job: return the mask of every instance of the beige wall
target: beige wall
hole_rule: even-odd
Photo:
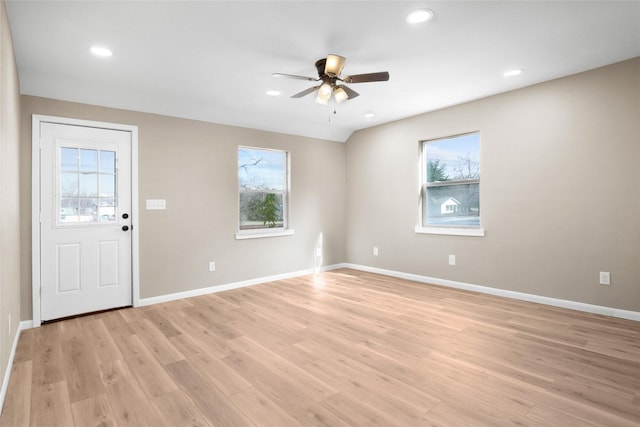
[[[0,243],[0,384],[3,380],[13,342],[21,316],[20,307],[20,239],[19,230],[20,224],[19,193],[19,120],[20,102],[18,76],[10,31],[6,13],[5,2],[1,0],[0,5]]]
[[[31,212],[30,194],[31,176],[31,114],[41,114],[110,122],[138,126],[139,133],[140,279],[140,296],[145,298],[313,268],[315,263],[314,250],[318,238],[322,233],[324,245],[323,266],[344,261],[345,145],[339,143],[122,110],[110,109],[28,96],[22,96],[21,205],[24,212]],[[291,153],[291,189],[290,222],[296,235],[236,241],[234,235],[237,228],[237,149],[239,145],[284,149]],[[31,319],[30,219],[23,216],[22,302],[23,318]],[[167,199],[166,211],[146,211],[144,199]],[[208,261],[216,261],[216,272],[208,272]]]
[[[625,62],[358,132],[347,141],[347,229],[346,258],[347,262],[433,277],[640,312],[640,87],[640,57]],[[486,230],[486,237],[443,236],[416,234],[419,177],[418,166],[419,141],[477,130],[481,136],[481,220]],[[599,271],[611,271],[611,287],[599,286]],[[457,255],[457,266],[448,266],[448,254]],[[380,247],[380,256],[372,257],[373,245]]]

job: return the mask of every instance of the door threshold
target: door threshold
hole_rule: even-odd
[[[134,305],[128,305],[126,306],[116,307],[107,309],[90,312],[73,315],[54,319],[47,320],[43,320],[41,323],[42,325],[49,324],[72,319],[91,316],[94,315],[108,312],[115,311],[127,308],[132,308]]]

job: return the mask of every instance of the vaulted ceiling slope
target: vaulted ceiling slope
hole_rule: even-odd
[[[640,56],[640,1],[492,1],[259,1],[8,1],[7,6],[20,75],[21,93],[31,95],[340,141],[344,141],[356,130],[434,110]],[[331,101],[327,107],[314,103],[314,95],[292,100],[290,96],[309,87],[311,82],[271,77],[274,72],[316,77],[315,62],[330,53],[347,57],[343,75],[389,70],[390,81],[354,85],[360,96],[338,105]],[[410,25],[404,20],[410,11],[424,6],[435,12],[430,22]],[[114,52],[110,58],[96,58],[88,52],[93,45],[106,46]],[[505,79],[504,71],[522,68],[523,74]],[[268,89],[281,92],[281,96],[266,96]]]

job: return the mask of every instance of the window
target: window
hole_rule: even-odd
[[[58,210],[59,214],[57,220],[58,225],[90,222],[111,223],[116,221],[116,152],[108,150],[99,150],[70,147],[60,147],[58,155],[58,173],[57,177],[59,189],[57,198]]]
[[[479,132],[421,142],[421,182],[421,225],[415,228],[417,232],[482,236],[485,232],[481,229],[480,216],[480,142]]]
[[[289,165],[289,156],[287,151],[244,147],[238,147],[239,219],[239,231],[235,237],[239,239],[246,238],[293,234],[287,225],[288,207],[289,179],[288,175]]]

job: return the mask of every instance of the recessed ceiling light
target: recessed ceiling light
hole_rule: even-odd
[[[433,11],[429,9],[418,9],[411,12],[407,15],[406,21],[411,24],[414,24],[426,22],[432,19],[433,15]]]
[[[276,90],[268,90],[264,93],[269,96],[277,96],[281,95],[281,92]]]
[[[373,118],[375,117],[375,113],[372,112],[368,112],[364,114],[364,117],[367,118]]]
[[[92,54],[96,56],[103,57],[108,57],[112,56],[112,51],[107,48],[99,46],[92,46],[90,50]]]
[[[514,69],[504,72],[504,77],[509,77],[516,76],[522,74],[523,70],[521,69]]]

